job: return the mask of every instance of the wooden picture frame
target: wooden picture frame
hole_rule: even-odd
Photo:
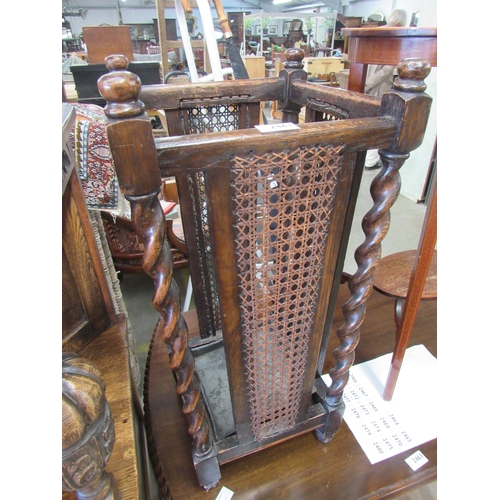
[[[269,25],[268,28],[268,34],[271,35],[278,35],[278,26],[276,25]]]

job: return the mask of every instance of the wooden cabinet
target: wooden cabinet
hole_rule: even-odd
[[[167,40],[177,41],[177,28],[176,19],[165,19],[166,29],[166,34]],[[159,43],[160,38],[158,28],[158,20],[153,18],[154,26],[154,32],[157,43]]]
[[[127,24],[130,30],[131,39],[133,51],[134,53],[143,54],[148,54],[148,48],[151,43],[158,43],[155,33],[154,25],[153,23],[147,24]]]
[[[304,63],[304,69],[308,74],[311,77],[319,78],[322,75],[327,75],[332,72],[338,72],[344,69],[344,65],[340,59],[329,57],[307,57],[303,59]]]
[[[121,26],[102,26],[92,27],[90,26],[82,28],[84,40],[87,47],[88,57],[88,63],[104,64],[106,57],[111,54],[124,54],[130,61],[134,60],[130,32],[127,26]]]

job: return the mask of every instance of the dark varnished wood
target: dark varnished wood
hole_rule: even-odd
[[[335,105],[332,111],[343,111],[347,118],[355,119],[353,118],[372,116],[378,116],[380,112],[380,100],[372,96],[324,86],[312,86],[305,82],[299,81],[294,81],[291,87],[291,95],[293,100],[300,103],[304,106],[310,106],[313,104],[323,105],[326,112],[329,108],[324,104],[334,101]]]
[[[341,31],[348,40],[348,50],[350,66],[348,89],[359,92],[364,92],[367,64],[376,64],[396,66],[403,59],[413,57],[427,60],[432,67],[437,66],[437,28],[433,27],[411,28],[380,27],[376,28],[345,28]]]
[[[160,171],[162,176],[199,170],[199,162],[203,161],[207,170],[218,168],[218,162],[238,153],[244,154],[251,150],[258,154],[266,150],[272,145],[278,148],[292,148],[299,147],[305,143],[316,141],[326,144],[340,145],[345,143],[344,152],[355,152],[367,147],[378,145],[389,147],[393,142],[397,123],[389,116],[355,120],[300,124],[300,131],[291,130],[284,134],[277,132],[263,135],[255,129],[230,131],[225,134],[159,138],[156,142]],[[360,137],[360,144],[355,143],[352,139]]]
[[[277,78],[264,78],[266,79],[232,80],[217,82],[193,83],[188,85],[184,84],[174,84],[155,86],[145,86],[141,89],[140,98],[145,105],[147,109],[176,109],[182,107],[183,100],[195,97],[209,103],[212,98],[229,97],[236,98],[236,103],[239,95],[242,102],[259,102],[265,100],[270,100],[273,95],[274,101],[285,96],[285,83]]]
[[[311,498],[328,500],[376,498],[389,498],[436,479],[437,471],[437,441],[433,440],[418,447],[430,462],[414,473],[403,460],[415,450],[371,465],[346,424],[342,424],[332,443],[326,445],[319,443],[311,432],[236,461],[221,466],[223,480],[218,488],[208,492],[200,489],[191,463],[188,432],[177,432],[184,418],[175,391],[175,383],[169,371],[167,354],[157,334],[153,340],[148,359],[146,405],[151,417],[149,435],[156,441],[158,464],[168,481],[170,492],[174,500],[214,500],[223,484],[234,492],[237,498],[254,500],[276,498],[298,499]],[[366,315],[359,344],[356,349],[356,363],[367,361],[393,350],[392,332],[394,328],[392,317],[393,300],[375,292],[368,298]],[[409,346],[423,344],[433,355],[437,356],[436,302],[424,302],[419,309]],[[335,311],[332,332],[336,331],[344,321],[341,306],[350,296],[346,283],[340,287],[337,307]],[[331,353],[337,346],[338,338],[331,334],[327,351]],[[336,362],[329,354],[322,371],[326,373]]]
[[[156,282],[156,294],[153,304],[164,316],[157,329],[170,348],[170,368],[176,373],[177,391],[183,395],[186,388],[198,392],[192,372],[192,360],[186,345],[187,330],[179,311],[178,291],[171,281],[170,254],[161,243],[162,222],[153,203],[155,176],[203,174],[207,191],[208,224],[214,231],[209,245],[214,247],[232,404],[236,426],[236,435],[218,442],[213,457],[210,441],[204,430],[202,402],[195,408],[194,399],[183,406],[194,440],[195,466],[204,468],[202,456],[207,453],[221,464],[279,443],[313,429],[321,443],[327,443],[339,429],[344,409],[342,393],[347,381],[372,285],[372,275],[380,256],[380,245],[389,227],[389,212],[399,193],[399,170],[412,149],[419,146],[428,115],[430,99],[422,93],[424,87],[421,80],[428,74],[428,65],[415,65],[411,70],[406,63],[399,75],[405,82],[404,92],[392,91],[381,101],[380,116],[375,117],[367,107],[368,116],[334,122],[306,123],[296,131],[260,135],[257,130],[243,130],[159,139],[154,143],[141,116],[142,102],[128,98],[130,94],[113,85],[105,86],[110,118],[124,118],[109,124],[108,133],[118,175],[132,207],[132,217],[138,231],[150,238],[150,248],[145,253],[144,265]],[[244,243],[259,246],[258,238],[250,239],[245,235],[260,232],[251,226],[251,207],[260,206],[260,202],[249,200],[248,192],[270,200],[263,210],[271,210],[274,186],[259,191],[257,178],[285,173],[287,168],[300,174],[300,186],[315,181],[314,192],[327,189],[323,208],[335,206],[317,214],[307,211],[313,192],[303,188],[291,197],[299,200],[297,217],[285,217],[294,227],[297,239],[306,219],[322,216],[320,233],[326,236],[317,247],[322,264],[306,273],[322,279],[314,282],[312,309],[301,306],[312,320],[306,334],[292,342],[308,356],[295,398],[298,411],[290,410],[293,421],[278,420],[279,429],[265,427],[275,416],[253,406],[250,417],[245,394],[255,390],[246,379],[257,379],[248,358],[260,356],[248,331],[241,335],[243,324],[260,329],[265,308],[278,301],[265,295],[252,294],[241,284],[249,269],[256,271]],[[346,228],[351,227],[345,211],[352,217],[351,195],[355,197],[358,179],[353,170],[361,168],[363,152],[372,147],[379,147],[383,168],[372,184],[373,207],[362,221],[366,239],[356,252],[359,269],[349,280],[350,297],[343,308],[344,322],[337,332],[339,343],[332,353],[336,364],[329,369],[332,382],[328,388],[315,374],[324,332],[336,292],[331,283],[338,285],[346,241]],[[296,82],[306,82],[301,63],[304,51],[288,50],[286,63],[279,80],[285,82],[286,96],[279,100],[285,122],[297,123],[301,104],[292,99],[291,90]],[[287,188],[296,184],[298,179],[284,174],[279,192],[287,193]],[[187,100],[198,99],[198,87],[186,86],[183,94]],[[290,308],[285,334],[295,335],[294,313]],[[301,260],[299,247],[278,266],[291,267],[288,259]],[[325,94],[329,106],[335,106],[338,93]],[[217,484],[199,477],[200,484],[208,489]],[[279,315],[288,307],[283,293]],[[349,93],[354,106],[360,103],[359,96]],[[275,279],[265,277],[270,287],[276,286]],[[148,415],[152,428],[161,424]],[[304,86],[300,100],[306,98],[308,88]],[[311,169],[311,175],[301,171],[301,165]],[[237,252],[239,269],[231,260]],[[345,93],[340,107],[348,107]],[[276,223],[265,222],[265,231]],[[122,81],[135,82],[124,74]],[[285,230],[284,242],[291,232]],[[328,183],[318,181],[329,176]],[[183,190],[183,182],[178,182],[178,188]],[[272,243],[272,233],[265,237]],[[318,262],[306,254],[308,261]],[[274,164],[279,172],[271,172]],[[257,306],[250,300],[261,301]]]
[[[170,366],[176,375],[177,383],[177,391],[183,402],[183,410],[193,442],[193,454],[195,458],[210,454],[213,448],[205,413],[205,406],[200,394],[200,384],[194,372],[194,359],[187,342],[188,333],[186,325],[180,314],[179,288],[172,278],[173,266],[171,252],[165,237],[166,227],[164,215],[157,196],[162,186],[150,122],[142,111],[143,107],[141,102],[137,100],[139,89],[132,75],[120,70],[119,81],[122,85],[116,85],[116,68],[122,69],[124,62],[113,57],[106,60],[111,70],[109,81],[105,76],[98,81],[99,89],[108,102],[105,109],[108,116],[115,118],[133,117],[129,120],[112,122],[107,128],[109,142],[121,190],[125,194],[131,205],[131,216],[136,232],[143,238],[145,245],[143,260],[143,267],[146,273],[151,276],[155,283],[155,292],[152,304],[161,315],[160,326],[163,340],[169,347]]]

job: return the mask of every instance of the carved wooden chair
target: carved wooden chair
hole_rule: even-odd
[[[162,314],[154,335],[160,335],[168,348],[170,365],[187,423],[186,431],[192,436],[192,458],[200,485],[209,490],[220,480],[220,465],[312,430],[323,444],[329,442],[339,428],[344,410],[342,394],[348,379],[373,279],[372,275],[380,257],[380,244],[389,227],[390,209],[399,194],[399,168],[422,140],[431,104],[423,80],[431,69],[425,61],[409,60],[401,63],[395,88],[380,99],[356,93],[308,84],[302,63],[304,51],[289,48],[284,70],[275,78],[197,84],[141,86],[136,76],[127,71],[125,58],[111,55],[106,61],[111,72],[99,80],[99,90],[107,102],[108,137],[122,191],[130,202],[136,231],[146,240],[143,267],[156,283],[153,305]],[[202,340],[181,315],[178,289],[172,278],[172,259],[165,241],[165,223],[157,198],[163,177],[175,176],[180,198],[189,262],[193,255],[211,255],[215,296],[220,313],[221,332],[214,331]],[[256,128],[154,138],[145,109],[165,109],[167,115],[186,116],[194,102],[206,106],[216,102],[259,111],[259,101],[278,101],[283,117],[283,126],[265,134]],[[321,377],[354,209],[367,149],[379,148],[383,166],[372,185],[373,206],[364,219],[365,242],[355,251],[359,270],[348,280],[352,296],[344,307],[345,323],[337,332],[339,343],[333,354],[336,363],[329,372],[332,382],[327,385]],[[154,396],[144,389],[148,437],[159,482],[165,482],[165,468],[154,453],[169,436],[157,431],[160,418]],[[307,118],[323,120],[294,126],[304,105]],[[202,199],[193,195],[198,188],[203,191]],[[209,229],[201,233],[197,224]]]

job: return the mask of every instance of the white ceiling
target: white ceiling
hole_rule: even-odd
[[[279,12],[283,13],[288,12],[292,12],[297,9],[303,10],[304,9],[310,10],[328,7],[342,13],[342,3],[349,3],[349,0],[291,0],[286,3],[278,5],[274,5],[272,0],[222,0],[226,11],[243,11],[247,9],[261,9],[267,12]],[[81,9],[91,8],[94,9],[104,9],[117,8],[118,4],[122,9],[135,8],[148,8],[155,7],[155,0],[62,0],[62,7],[72,12],[77,12]],[[166,0],[166,4],[173,4],[171,0]],[[196,6],[196,0],[190,2]]]

